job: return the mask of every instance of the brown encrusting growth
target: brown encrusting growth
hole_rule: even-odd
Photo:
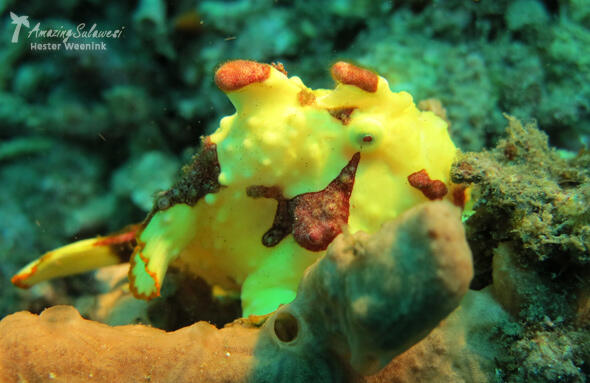
[[[351,115],[356,108],[357,107],[342,107],[340,108],[327,109],[331,116],[341,121],[343,125],[347,125],[350,121]]]
[[[282,73],[286,76],[288,76],[288,74],[285,68],[284,67],[283,63],[279,62],[274,62],[270,64],[270,65],[278,71]]]
[[[247,189],[248,196],[255,198],[271,198],[277,200],[278,204],[273,224],[269,230],[263,235],[262,242],[266,247],[276,246],[283,238],[292,233],[297,243],[307,250],[314,251],[320,251],[325,250],[335,237],[342,232],[342,226],[348,222],[349,210],[349,200],[353,189],[356,171],[360,158],[360,153],[356,153],[335,179],[324,189],[320,191],[301,194],[291,199],[287,199],[282,195],[282,191],[277,186],[269,187],[258,185],[252,186]]]
[[[349,210],[349,201],[354,185],[356,171],[360,158],[360,153],[357,152],[334,180],[323,191],[303,194],[294,198],[294,214],[295,220],[293,230],[293,234],[297,243],[308,250],[317,251],[325,250],[335,237],[342,232],[342,226],[348,222]]]
[[[460,208],[464,208],[467,200],[467,191],[468,185],[466,184],[461,184],[457,185],[453,185],[452,188],[452,201],[454,205],[460,207]]]
[[[247,187],[247,196],[254,198],[266,198],[275,199],[278,203],[273,223],[270,229],[263,235],[262,240],[263,245],[267,247],[271,247],[275,246],[285,237],[293,231],[293,213],[291,204],[291,200],[286,199],[283,195],[282,191],[278,186],[269,187],[258,185]]]
[[[420,171],[413,173],[408,176],[408,180],[410,185],[420,190],[425,196],[431,200],[442,199],[446,195],[448,191],[446,185],[442,181],[438,180],[431,180],[428,174],[425,169],[420,170]]]
[[[183,167],[180,178],[173,187],[157,197],[155,204],[146,222],[157,212],[161,210],[165,210],[176,204],[182,203],[193,206],[208,193],[216,193],[221,187],[218,181],[218,177],[220,173],[220,167],[217,155],[217,146],[208,137],[201,140],[202,144],[198,153],[193,156],[191,163]]]
[[[297,94],[299,104],[302,106],[306,106],[311,105],[315,102],[315,96],[312,91],[306,90],[302,90]]]
[[[112,253],[116,255],[122,262],[128,262],[130,257],[133,252],[135,247],[137,244],[136,237],[139,231],[143,228],[143,224],[138,224],[134,225],[131,225],[125,228],[118,233],[101,238],[96,241],[92,246],[109,246]]]
[[[361,68],[352,64],[344,62],[336,62],[331,69],[331,74],[335,80],[341,83],[349,85],[353,85],[365,91],[373,93],[377,90],[379,80],[378,75],[367,69]]]
[[[247,60],[234,60],[226,63],[217,70],[215,76],[215,82],[219,89],[225,92],[234,91],[253,83],[262,82],[269,77],[271,66],[269,65]]]

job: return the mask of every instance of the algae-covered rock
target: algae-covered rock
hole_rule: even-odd
[[[495,149],[478,153],[467,153],[457,160],[452,171],[452,179],[456,182],[474,182],[474,214],[468,221],[468,236],[474,251],[491,262],[491,252],[499,243],[509,241],[514,245],[523,264],[553,263],[571,271],[590,264],[590,156],[586,150],[571,158],[563,158],[557,150],[549,147],[546,134],[538,130],[533,124],[523,125],[516,119],[510,117],[507,138],[501,140]]]
[[[589,313],[590,244],[588,235],[590,226],[590,157],[585,149],[576,154],[555,150],[548,145],[547,136],[532,124],[523,125],[516,119],[508,117],[509,122],[506,137],[492,150],[461,155],[453,167],[452,178],[455,182],[473,182],[473,213],[466,222],[467,237],[473,251],[476,274],[472,287],[479,288],[492,284],[491,289],[496,300],[522,324],[522,331],[510,334],[502,332],[507,351],[498,357],[498,375],[506,382],[556,382],[561,381],[584,382],[588,371],[589,360],[588,343]]]

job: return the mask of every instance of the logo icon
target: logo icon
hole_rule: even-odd
[[[12,20],[12,24],[16,25],[12,38],[11,42],[13,43],[17,43],[21,27],[23,25],[28,28],[30,28],[30,25],[28,20],[28,16],[18,16],[14,13],[10,11],[10,16]]]
[[[29,20],[29,16],[24,15],[20,16],[10,11],[11,24],[15,25],[11,41],[12,45],[18,43],[21,31],[26,35],[22,38],[27,40],[30,51],[57,51],[64,50],[87,51],[107,51],[107,41],[119,39],[125,30],[125,26],[115,29],[104,29],[99,27],[97,23],[93,23],[88,30],[86,23],[80,23],[74,27],[55,26],[53,25],[49,28],[42,27],[41,22],[36,22]],[[23,26],[28,29],[28,32],[22,31]],[[72,38],[72,42],[68,41]]]

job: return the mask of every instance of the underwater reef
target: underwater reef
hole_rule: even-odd
[[[548,145],[546,134],[536,128],[534,123],[525,124],[507,115],[508,122],[505,136],[493,149],[459,155],[450,174],[454,182],[473,182],[474,213],[465,222],[468,241],[474,255],[475,276],[471,284],[472,289],[491,288],[496,299],[519,325],[499,333],[508,348],[497,360],[499,376],[508,381],[521,382],[586,381],[590,351],[590,307],[589,294],[590,268],[590,243],[588,235],[590,228],[590,155],[586,148],[576,154],[556,150]]]
[[[112,327],[82,319],[73,307],[58,306],[45,310],[39,317],[25,312],[9,316],[0,323],[0,346],[5,352],[0,358],[0,378],[11,380],[40,380],[49,374],[66,381],[78,381],[90,377],[104,381],[132,381],[136,379],[182,382],[202,381],[213,382],[328,382],[363,381],[361,375],[374,374],[387,365],[390,359],[421,339],[458,305],[468,288],[472,275],[471,255],[460,220],[460,210],[447,202],[432,202],[414,207],[371,237],[364,233],[339,236],[330,247],[326,255],[308,269],[301,283],[295,300],[271,314],[261,327],[244,318],[218,331],[212,324],[201,322],[170,333],[140,325]]]
[[[295,375],[307,381],[342,381],[390,382],[587,382],[590,375],[590,4],[586,0],[186,1],[139,0],[134,2],[0,0],[0,378],[25,371],[28,380],[133,381],[142,374],[147,381],[277,381],[271,374],[295,363],[312,367]],[[222,117],[233,112],[213,75],[228,60],[249,59],[298,75],[311,88],[331,88],[333,82],[325,71],[340,59],[367,68],[385,79],[393,92],[408,92],[421,113],[434,114],[448,124],[448,135],[460,151],[447,175],[418,173],[410,182],[437,196],[434,180],[469,188],[462,224],[473,259],[474,275],[462,300],[437,317],[435,308],[390,318],[402,324],[418,315],[422,333],[400,345],[365,343],[363,354],[388,360],[376,375],[361,377],[351,362],[351,339],[333,344],[334,333],[355,333],[334,317],[350,319],[345,303],[340,308],[325,306],[327,311],[298,312],[318,286],[301,284],[295,300],[270,315],[241,320],[243,304],[236,294],[171,264],[161,285],[160,298],[148,301],[135,299],[127,280],[129,265],[110,266],[91,273],[45,281],[26,290],[17,289],[9,281],[20,269],[51,249],[116,231],[175,199],[163,193],[178,184],[178,169],[188,163],[180,175],[189,173],[202,136],[212,134]],[[54,42],[52,38],[28,35],[38,21],[43,28],[74,29],[82,22],[102,29],[122,29],[121,38],[108,40],[108,51],[31,51],[30,41]],[[258,202],[286,203],[298,192],[282,196],[260,187],[249,192]],[[325,254],[297,265],[308,279],[318,274],[318,266],[330,264]],[[389,335],[399,333],[394,323],[369,325],[385,343]],[[405,281],[406,292],[423,293],[426,274]],[[108,339],[112,351],[107,362],[94,358],[100,339]],[[296,346],[277,337],[293,336],[292,318],[306,326],[298,328],[302,342]],[[343,231],[327,252],[346,256],[337,245],[358,235]],[[77,367],[69,370],[52,357],[56,351],[71,355]],[[314,190],[327,185],[347,163],[333,164],[332,178],[325,175]],[[27,16],[29,24],[20,24],[20,38],[15,42],[13,16]],[[332,112],[342,125],[354,114],[341,108]],[[149,349],[153,359],[161,359],[164,371],[141,357]],[[25,355],[35,349],[47,357],[34,361]],[[204,339],[209,339],[212,354],[198,351]],[[96,348],[79,349],[81,335]],[[382,209],[390,222],[401,212]],[[194,352],[194,359],[178,360],[179,354]],[[381,308],[403,314],[408,307]],[[365,199],[368,212],[378,200]],[[313,262],[315,275],[303,270]],[[293,296],[292,280],[285,296]]]

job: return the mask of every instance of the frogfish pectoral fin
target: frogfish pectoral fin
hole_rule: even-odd
[[[21,288],[28,288],[42,281],[85,272],[102,267],[127,262],[136,244],[136,235],[141,225],[130,225],[118,233],[103,237],[81,240],[46,253],[20,270],[11,280],[13,284]]]
[[[169,264],[183,251],[196,234],[193,230],[196,218],[191,206],[184,204],[177,204],[165,210],[160,210],[153,215],[138,239],[138,245],[130,259],[130,268],[129,273],[130,289],[137,298],[148,300],[159,296],[161,287]]]

